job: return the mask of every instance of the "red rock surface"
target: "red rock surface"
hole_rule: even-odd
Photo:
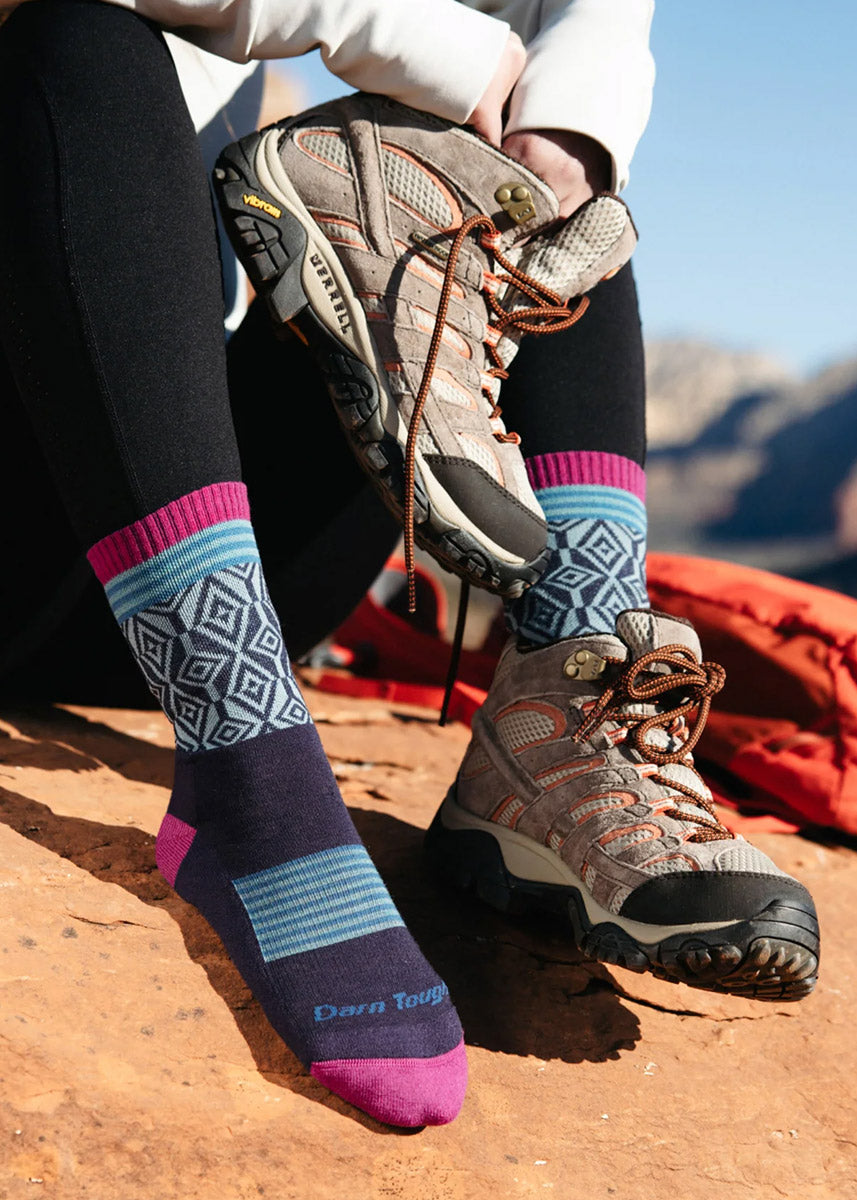
[[[0,734],[0,1199],[118,1200],[341,1200],[434,1200],[550,1196],[563,1200],[747,1197],[757,1200],[857,1197],[857,1047],[852,1036],[857,952],[852,934],[857,906],[857,855],[851,848],[782,835],[762,835],[757,842],[811,887],[820,907],[824,944],[822,975],[815,995],[799,1005],[766,1004],[706,994],[587,962],[558,931],[503,918],[477,903],[443,893],[421,868],[420,837],[454,773],[468,735],[462,727],[437,728],[431,714],[309,692],[309,700],[354,817],[412,930],[452,988],[467,1031],[472,1080],[463,1113],[451,1126],[408,1134],[382,1127],[324,1091],[279,1042],[203,919],[171,892],[154,868],[154,835],[168,797],[171,770],[170,729],[158,714],[74,709],[4,711]]]

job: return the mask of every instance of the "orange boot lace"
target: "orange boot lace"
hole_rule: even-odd
[[[487,276],[483,285],[494,319],[488,322],[485,344],[494,365],[486,372],[488,376],[502,380],[508,376],[496,347],[501,336],[510,328],[522,333],[543,334],[562,331],[575,324],[583,315],[589,304],[587,297],[581,297],[573,310],[560,296],[516,267],[497,247],[501,236],[492,219],[485,214],[476,214],[467,219],[458,229],[449,253],[433,332],[423,375],[410,420],[406,447],[404,513],[405,559],[408,582],[408,605],[410,613],[416,610],[414,562],[414,523],[415,463],[417,436],[439,353],[457,262],[465,239],[477,228],[482,228],[480,242],[507,274]],[[495,284],[512,282],[518,290],[534,302],[532,306],[506,312],[495,296]],[[498,420],[501,412],[490,387],[483,384],[483,394],[491,405],[490,420]],[[519,444],[518,434],[497,430],[493,435],[498,441]]]

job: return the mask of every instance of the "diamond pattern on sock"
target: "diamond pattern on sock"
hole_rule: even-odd
[[[276,618],[258,562],[247,562],[212,572],[164,602],[145,609],[123,623],[122,628],[152,691],[175,726],[177,744],[184,750],[215,749],[279,729],[307,723],[310,718],[288,666]]]
[[[625,609],[646,607],[648,603],[645,582],[646,535],[616,521],[601,519],[570,519],[549,522],[549,545],[551,552],[547,568],[541,579],[518,600],[506,608],[510,627],[522,638],[539,643],[613,629],[619,613]]]
[[[117,621],[121,623],[142,610],[170,598],[205,575],[233,565],[259,561],[255,538],[249,521],[236,520],[202,530],[160,552],[153,557],[123,572],[107,582],[105,590]]]

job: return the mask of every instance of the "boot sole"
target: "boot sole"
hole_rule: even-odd
[[[304,340],[321,371],[341,425],[355,455],[387,507],[402,522],[404,499],[406,428],[386,387],[384,369],[363,311],[334,250],[282,172],[277,151],[283,129],[277,125],[226,147],[213,169],[215,189],[229,238],[257,293],[264,298],[275,326],[290,325]],[[547,549],[529,563],[489,539],[475,527],[450,497],[417,450],[415,478],[415,541],[449,570],[476,585],[508,597],[518,596],[540,577],[547,560]]]
[[[502,913],[521,915],[550,913],[569,923],[576,946],[589,958],[706,990],[771,1001],[798,1001],[811,992],[817,979],[820,934],[813,909],[773,903],[747,920],[687,925],[653,926],[624,919],[597,906],[583,885],[557,856],[531,839],[473,816],[457,804],[453,787],[426,834],[425,850],[434,869],[458,888],[469,891]],[[545,874],[544,863],[562,883],[525,878],[509,870],[507,858],[520,869],[530,855],[534,873]]]

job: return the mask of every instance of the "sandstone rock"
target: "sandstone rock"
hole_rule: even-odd
[[[800,1005],[766,1005],[693,991],[585,961],[560,930],[511,919],[440,889],[422,870],[419,839],[457,766],[467,736],[460,727],[437,729],[430,713],[308,693],[360,829],[416,936],[453,989],[467,1030],[472,1081],[464,1110],[454,1125],[408,1134],[381,1127],[317,1085],[275,1036],[206,923],[172,893],[154,868],[153,837],[169,794],[169,726],[152,713],[54,709],[5,714],[0,742],[0,1200],[212,1200],[342,1200],[435,1200],[527,1197],[708,1200],[730,1191],[760,1200],[857,1197],[853,1016],[857,957],[850,925],[857,901],[857,857],[853,849],[774,834],[757,840],[812,887],[820,904],[825,950],[818,993]]]

